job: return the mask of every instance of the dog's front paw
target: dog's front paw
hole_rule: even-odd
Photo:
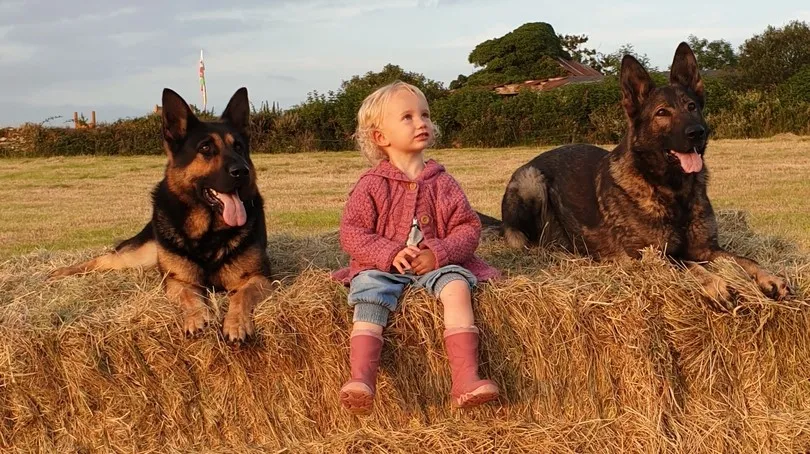
[[[238,309],[236,310],[229,310],[224,320],[222,332],[226,341],[231,342],[243,342],[248,337],[253,336],[254,332],[254,326],[249,313]]]
[[[69,276],[76,274],[80,272],[75,266],[67,266],[65,267],[61,267],[53,270],[47,275],[46,280],[49,281],[53,281]]]
[[[757,284],[765,295],[775,300],[782,300],[792,294],[792,290],[789,285],[787,280],[783,278],[761,270],[756,277]]]
[[[207,307],[204,304],[200,303],[197,305],[184,311],[184,331],[186,335],[191,336],[195,335],[211,322],[211,316]]]
[[[731,311],[736,307],[738,300],[738,295],[736,291],[728,285],[725,279],[713,273],[707,273],[701,280],[702,285],[711,302],[721,310]]]

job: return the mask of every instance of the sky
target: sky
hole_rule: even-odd
[[[447,84],[461,74],[469,74],[475,69],[466,59],[478,43],[501,36],[527,22],[549,22],[559,34],[585,34],[590,38],[586,46],[607,54],[627,42],[649,57],[653,66],[668,68],[677,45],[691,34],[711,40],[724,39],[736,47],[771,24],[779,27],[793,20],[810,21],[810,5],[805,1],[771,1],[766,3],[747,1],[611,2],[590,0],[577,2],[547,2],[535,0],[259,0],[239,1],[142,0],[138,3],[109,0],[64,1],[0,0],[0,127],[51,119],[47,124],[59,126],[71,120],[73,111],[96,112],[98,122],[151,113],[165,86],[174,89],[190,103],[201,105],[197,71],[200,50],[204,49],[209,105],[220,113],[238,87],[247,86],[251,101],[257,106],[265,101],[288,107],[304,101],[309,92],[336,90],[342,81],[392,63]]]

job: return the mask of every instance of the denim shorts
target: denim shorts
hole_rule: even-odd
[[[385,327],[387,323],[389,314],[396,309],[398,301],[406,286],[410,285],[425,289],[437,298],[446,284],[455,280],[466,280],[471,290],[477,283],[477,279],[469,270],[457,265],[448,265],[422,275],[390,273],[377,270],[369,270],[361,272],[352,279],[348,298],[348,305],[354,308],[354,322],[360,321],[372,323]]]

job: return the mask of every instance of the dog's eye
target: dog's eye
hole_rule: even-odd
[[[669,115],[669,111],[663,108],[659,109],[658,109],[655,114],[657,116],[667,116]]]
[[[694,102],[690,102],[687,107],[689,111],[695,111],[697,106],[696,105]]]
[[[243,151],[243,147],[241,143],[239,142],[235,142],[233,145],[233,147],[234,151],[239,152]]]
[[[201,153],[206,154],[210,154],[211,152],[211,146],[209,143],[205,143],[201,145],[198,150]]]

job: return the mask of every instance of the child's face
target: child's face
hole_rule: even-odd
[[[433,138],[434,128],[429,115],[429,109],[426,101],[410,91],[402,89],[395,92],[388,102],[380,129],[381,136],[378,144],[389,153],[418,153],[423,151]]]

